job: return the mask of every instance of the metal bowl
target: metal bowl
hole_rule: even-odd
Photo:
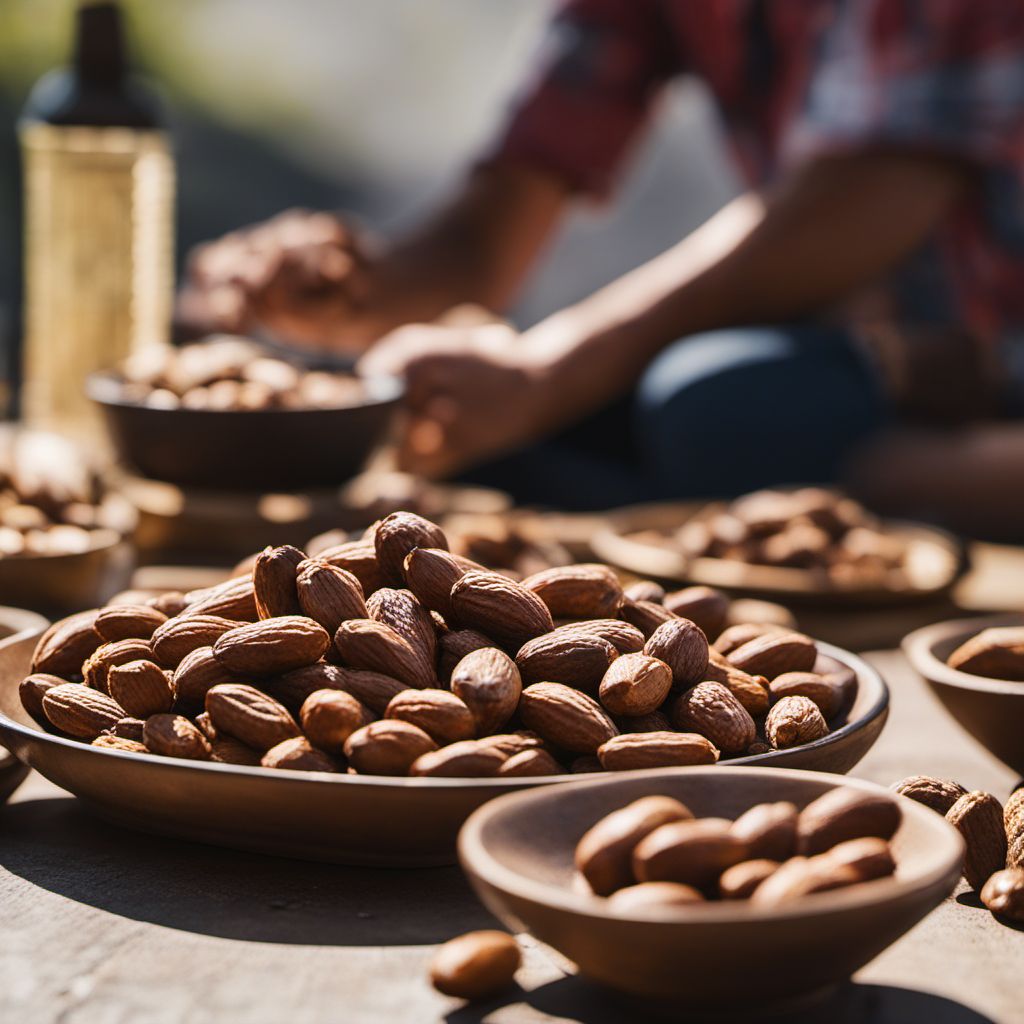
[[[515,790],[566,782],[567,775],[522,779],[399,778],[296,772],[171,759],[99,748],[45,732],[22,708],[17,687],[27,672],[37,637],[33,634],[0,650],[0,740],[42,775],[81,798],[96,814],[122,825],[164,835],[287,856],[352,864],[409,866],[453,863],[457,832],[470,813],[495,796]],[[804,746],[723,762],[722,767],[753,764],[846,772],[867,752],[881,731],[888,711],[888,690],[878,674],[855,655],[821,644],[825,657],[834,659],[857,676],[857,692],[844,724],[826,737]],[[573,777],[604,780],[606,773]]]
[[[144,476],[185,486],[264,492],[335,486],[345,483],[361,470],[374,449],[385,437],[405,387],[397,377],[365,378],[366,397],[362,403],[333,408],[226,411],[152,408],[123,397],[121,379],[114,373],[99,373],[88,378],[87,393],[101,408],[120,460]]]

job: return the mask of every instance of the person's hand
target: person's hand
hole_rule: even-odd
[[[351,225],[332,213],[289,210],[268,221],[198,247],[190,254],[187,282],[179,298],[179,318],[208,331],[239,333],[262,327],[282,340],[304,347],[361,350],[372,340],[360,323],[360,313],[368,288],[370,256],[368,243]]]
[[[398,457],[400,468],[430,477],[443,477],[537,439],[543,429],[546,404],[545,367],[527,358],[517,332],[503,322],[459,327],[432,325],[412,325],[400,328],[381,340],[359,363],[359,372],[368,375],[385,374],[401,376],[406,380],[405,421],[400,435]]]

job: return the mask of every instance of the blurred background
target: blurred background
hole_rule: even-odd
[[[543,0],[288,0],[177,0],[173,3],[125,0],[130,52],[135,67],[160,87],[168,106],[178,168],[178,267],[193,244],[292,206],[345,209],[386,234],[417,217],[484,148],[525,73],[553,3]],[[521,326],[580,296],[677,240],[734,194],[739,185],[720,147],[710,104],[698,84],[683,81],[667,92],[661,114],[639,146],[614,203],[580,210],[572,217],[521,298],[513,316]],[[0,340],[7,379],[16,367],[21,328],[21,236],[20,169],[16,136],[17,115],[35,79],[71,54],[72,0],[5,0],[0,6]]]

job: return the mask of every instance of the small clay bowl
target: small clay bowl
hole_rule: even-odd
[[[807,897],[784,908],[755,908],[742,901],[710,902],[680,909],[625,916],[608,911],[606,901],[587,892],[573,867],[574,846],[587,829],[608,813],[644,795],[665,794],[682,800],[696,815],[733,818],[759,802],[788,800],[800,807],[839,785],[877,793],[888,792],[874,783],[818,773],[741,767],[725,773],[712,767],[638,773],[511,794],[489,802],[471,816],[459,835],[460,861],[482,901],[514,931],[526,930],[574,962],[584,977],[625,993],[690,1013],[759,1015],[767,1011],[777,1012],[827,994],[922,919],[952,890],[960,874],[964,842],[945,819],[919,804],[898,797],[904,818],[892,842],[898,869],[895,876]],[[640,1003],[634,1019],[647,1019]]]
[[[60,617],[76,610],[100,605],[128,585],[135,562],[134,550],[130,541],[118,531],[111,529],[94,530],[94,544],[86,551],[61,554],[22,555],[0,558],[0,592],[9,600],[54,617]]]
[[[1004,681],[974,675],[951,668],[945,663],[948,656],[962,644],[985,628],[1024,625],[1024,615],[1004,615],[948,621],[928,626],[910,633],[901,643],[904,653],[914,668],[927,682],[948,711],[961,726],[1000,760],[1020,774],[1024,774],[1024,682]]]

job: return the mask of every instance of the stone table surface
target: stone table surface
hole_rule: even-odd
[[[92,819],[71,796],[33,775],[0,812],[0,1020],[33,1024],[233,1024],[244,1024],[491,1022],[634,1022],[645,1017],[573,975],[569,965],[527,938],[519,988],[493,1002],[470,1006],[435,994],[425,982],[425,967],[435,945],[464,931],[494,924],[456,868],[410,871],[357,869],[277,859],[137,834]],[[789,1021],[890,1024],[1024,1024],[1024,931],[1001,925],[962,887],[906,936],[868,965],[825,1007]],[[878,743],[853,774],[887,784],[915,772],[942,775],[1006,799],[1017,779],[957,727],[895,651],[869,655],[892,687],[892,716]]]

